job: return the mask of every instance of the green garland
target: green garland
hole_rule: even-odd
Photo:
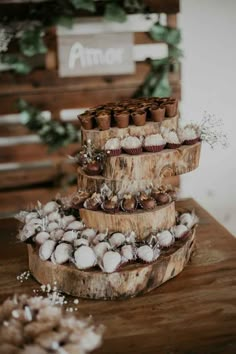
[[[16,32],[21,33],[18,39],[19,55],[7,53],[0,53],[0,62],[7,65],[18,74],[28,74],[32,69],[27,59],[37,54],[44,54],[48,51],[44,41],[45,31],[52,26],[59,25],[65,26],[69,28],[73,27],[73,21],[74,17],[78,16],[78,10],[84,10],[93,14],[102,14],[107,21],[125,22],[129,13],[146,13],[147,9],[142,0],[106,0],[102,8],[99,2],[92,0],[59,0],[49,2],[37,7],[37,12],[32,3],[29,9],[29,13],[24,15],[30,21],[22,28],[11,28],[10,33]],[[168,96],[172,94],[168,76],[170,71],[179,71],[179,58],[183,55],[178,46],[181,40],[180,30],[164,26],[157,22],[150,30],[149,34],[152,39],[159,42],[168,43],[169,53],[166,58],[158,60],[149,60],[150,64],[150,70],[143,83],[135,92],[134,97]],[[73,125],[58,122],[53,120],[49,121],[45,119],[39,110],[20,99],[19,104],[19,108],[23,115],[23,122],[28,128],[37,133],[43,142],[49,146],[51,151],[78,140],[77,133]],[[10,19],[5,18],[0,24],[5,25],[9,30],[11,23],[15,23],[18,18]]]
[[[43,116],[42,112],[35,107],[29,104],[25,100],[21,99],[18,102],[18,107],[21,114],[21,120],[23,124],[33,132],[37,133],[43,143],[49,146],[49,152],[52,152],[62,147],[64,147],[74,142],[78,142],[79,141],[77,129],[73,125],[69,123],[62,123],[58,121],[52,119],[50,120]]]

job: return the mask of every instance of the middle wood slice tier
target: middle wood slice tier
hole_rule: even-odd
[[[113,214],[106,213],[103,211],[98,211],[81,208],[80,213],[81,218],[87,227],[93,228],[101,232],[105,232],[109,229],[109,232],[118,232],[127,233],[133,230],[139,240],[143,239],[150,235],[152,232],[156,232],[164,229],[168,229],[175,225],[176,219],[175,203],[172,202],[165,205],[158,206],[154,209],[150,210],[137,210],[132,213],[120,212]]]

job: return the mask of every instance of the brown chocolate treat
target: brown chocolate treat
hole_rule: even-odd
[[[171,117],[175,116],[177,112],[176,101],[174,100],[167,100],[169,101],[165,102],[165,106],[166,110],[165,113],[166,117]]]
[[[165,106],[163,105],[157,106],[159,105],[152,105],[149,109],[149,110],[151,114],[151,119],[156,122],[162,122],[165,116]]]
[[[99,175],[102,171],[102,164],[98,161],[93,161],[91,162],[90,162],[86,165],[84,169],[85,169],[85,172],[89,175]]]
[[[132,212],[137,208],[137,201],[135,197],[129,194],[128,194],[126,195],[125,195],[121,203],[121,208],[122,206],[123,211]]]
[[[96,119],[97,124],[99,129],[102,130],[108,130],[110,128],[111,124],[111,112],[107,110],[102,110],[104,111],[97,112]]]
[[[167,190],[166,192],[170,197],[172,201],[176,201],[177,199],[177,192],[174,190]]]
[[[117,127],[121,128],[125,128],[128,127],[129,123],[129,114],[128,110],[125,110],[121,111],[116,111],[114,114],[114,118],[116,122]]]
[[[155,191],[152,192],[152,197],[156,200],[157,204],[166,204],[170,202],[170,198],[168,194],[163,192]]]
[[[139,199],[139,203],[142,208],[147,210],[154,209],[157,205],[156,200],[152,197],[148,195],[145,193],[141,193],[138,199]]]
[[[102,205],[103,210],[109,212],[118,212],[119,210],[119,204],[117,196],[114,196],[104,201]]]
[[[76,209],[78,209],[82,207],[84,202],[85,202],[85,200],[89,198],[90,195],[91,194],[85,191],[79,191],[72,199],[72,207]]]
[[[101,199],[101,195],[98,193],[94,193],[92,196],[85,201],[83,207],[84,205],[84,208],[91,210],[97,210],[99,209],[102,202]]]
[[[82,114],[78,116],[79,119],[81,124],[84,129],[89,130],[93,129],[94,117],[92,114],[88,113],[84,114]]]
[[[137,126],[141,126],[145,125],[146,121],[146,112],[143,110],[138,110],[138,111],[131,113],[132,119],[135,125]]]

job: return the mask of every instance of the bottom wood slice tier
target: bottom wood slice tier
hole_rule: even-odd
[[[123,299],[146,293],[154,289],[177,275],[182,271],[189,260],[195,244],[195,229],[194,227],[184,239],[175,242],[173,246],[161,254],[161,255],[155,262],[147,264],[137,263],[123,265],[117,272],[108,274],[98,270],[90,270],[84,271],[78,270],[73,264],[63,265],[56,265],[49,261],[43,261],[38,257],[38,252],[32,245],[28,245],[29,269],[36,280],[42,284],[52,284],[57,281],[57,288],[67,294],[84,298],[99,299]]]
[[[175,225],[176,221],[175,205],[174,201],[170,203],[165,205],[159,206],[152,210],[147,211],[143,210],[134,211],[133,213],[121,212],[113,214],[109,214],[102,211],[95,211],[82,208],[80,210],[80,216],[83,221],[87,227],[94,228],[100,232],[104,232],[108,229],[110,232],[117,231],[125,233],[131,230],[135,232],[138,239],[143,239],[147,237],[151,233],[163,229],[168,229]]]

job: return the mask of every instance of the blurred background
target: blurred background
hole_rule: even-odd
[[[194,198],[232,232],[236,235],[236,222],[234,216],[236,209],[235,173],[236,169],[234,154],[236,142],[233,137],[235,124],[233,111],[236,76],[234,68],[236,49],[234,45],[236,3],[232,0],[221,1],[217,0],[172,0],[140,1],[136,0],[116,1],[71,0],[61,1],[38,1],[11,0],[0,2],[0,217],[8,216],[38,200],[44,202],[59,192],[69,193],[76,189],[76,171],[68,156],[74,154],[79,148],[78,139],[79,123],[76,115],[92,106],[129,97],[148,96],[173,96],[181,99],[180,114],[185,121],[201,121],[205,111],[223,120],[230,147],[224,150],[219,146],[213,150],[204,143],[199,169],[173,181],[176,185],[180,184],[181,196]],[[121,46],[126,60],[119,62],[114,54]],[[86,52],[85,47],[99,48],[100,52]]]

